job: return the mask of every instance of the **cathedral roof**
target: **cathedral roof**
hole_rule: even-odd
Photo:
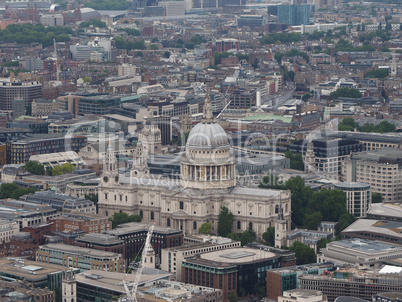
[[[202,121],[195,126],[190,132],[188,138],[186,146],[191,148],[214,149],[220,147],[225,147],[229,146],[229,142],[228,137],[224,129],[218,124],[213,119],[211,102],[208,93],[205,101]]]

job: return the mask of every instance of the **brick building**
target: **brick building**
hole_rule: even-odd
[[[54,218],[52,226],[52,231],[62,232],[67,231],[81,230],[88,234],[89,233],[101,233],[112,229],[112,224],[107,217],[100,216],[87,214],[78,214],[70,213]]]

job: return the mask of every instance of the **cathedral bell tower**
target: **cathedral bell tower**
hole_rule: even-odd
[[[103,172],[101,178],[101,185],[106,185],[104,186],[120,184],[119,183],[120,179],[119,180],[118,165],[118,161],[117,161],[115,153],[112,146],[111,141],[109,141],[109,145],[105,156],[105,161],[103,167]]]
[[[282,203],[281,202],[279,207],[278,214],[278,218],[275,222],[275,246],[276,248],[280,248],[284,246],[286,246],[286,239],[288,227],[287,226],[287,222],[284,218]]]
[[[133,157],[133,165],[130,173],[132,177],[136,177],[140,178],[149,177],[149,170],[147,162],[148,153],[146,149],[145,151],[140,135]]]

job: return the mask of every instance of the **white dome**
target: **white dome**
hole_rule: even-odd
[[[229,142],[228,137],[225,131],[219,124],[215,123],[207,123],[202,121],[195,126],[190,132],[188,138],[186,146],[192,148],[213,149],[223,147],[229,147]]]

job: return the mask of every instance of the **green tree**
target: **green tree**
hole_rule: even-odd
[[[357,89],[353,88],[339,88],[335,91],[330,93],[329,97],[331,101],[332,100],[335,99],[339,97],[354,98],[361,98],[362,96],[361,92]]]
[[[203,234],[211,234],[212,228],[212,224],[208,222],[206,222],[202,224],[198,231],[198,233]]]
[[[252,230],[246,230],[241,234],[240,239],[242,246],[245,246],[249,244],[250,243],[254,242],[256,238],[256,233]]]
[[[338,125],[338,130],[341,131],[354,131],[355,127],[356,129],[360,126],[359,125],[353,118],[347,117],[348,118],[344,118]]]
[[[98,204],[99,196],[100,195],[96,194],[91,195],[85,194],[85,199],[92,201],[96,206]]]
[[[315,212],[310,214],[306,213],[303,222],[304,220],[303,228],[305,228],[311,230],[317,230],[318,227],[323,219],[323,215],[319,212]]]
[[[0,199],[1,199],[11,198],[12,192],[20,188],[17,184],[13,183],[2,183],[0,187]]]
[[[163,55],[163,57],[168,58],[170,58],[171,53],[169,51],[165,51]]]
[[[230,295],[229,296],[229,302],[238,302],[238,297],[235,291],[232,291]]]
[[[228,234],[231,233],[233,222],[234,220],[233,213],[231,213],[227,207],[222,207],[221,210],[219,217],[218,224],[218,235],[223,237],[227,237]]]
[[[58,286],[55,290],[55,301],[58,302],[62,302],[62,292]]]
[[[318,252],[321,250],[319,249],[325,248],[327,244],[331,242],[331,239],[323,238],[322,238],[318,241],[317,248]]]
[[[383,201],[381,193],[373,192],[372,195],[372,201],[370,202],[375,203],[382,203]]]
[[[277,176],[271,173],[268,173],[267,175],[263,177],[261,183],[260,181],[259,186],[260,188],[275,189],[282,189],[284,188],[284,184],[282,181],[281,182]]]
[[[135,222],[140,222],[142,221],[142,217],[139,215],[128,215],[127,213],[123,212],[115,212],[111,218],[110,219],[112,222],[112,228],[115,228],[119,225],[124,223]]]
[[[275,52],[274,57],[274,58],[278,63],[279,65],[281,62],[282,58],[284,55],[283,53],[278,51],[279,52]]]
[[[45,169],[43,165],[37,162],[33,161],[29,161],[27,162],[26,162],[23,168],[27,170],[29,172],[35,175],[45,175]]]
[[[378,69],[374,69],[370,71],[365,74],[365,78],[377,78],[381,79],[385,78],[389,76],[389,72],[388,68],[380,68]]]
[[[304,171],[304,165],[302,155],[298,153],[296,154],[294,154],[290,151],[286,151],[285,153],[285,157],[290,159],[290,168],[293,169],[297,170]]]
[[[379,22],[378,29],[381,30],[382,30],[382,22]]]
[[[302,101],[306,102],[311,96],[309,93],[307,93],[302,96]]]
[[[21,196],[29,194],[36,192],[36,190],[32,188],[24,188],[20,187],[12,192],[10,198],[18,200]]]
[[[156,44],[151,44],[150,46],[150,50],[158,50],[159,48],[160,47]]]
[[[263,233],[262,236],[263,239],[267,245],[271,246],[275,246],[275,228],[273,227],[268,227],[266,232]]]
[[[303,220],[309,200],[312,198],[313,192],[310,187],[306,186],[304,180],[299,176],[295,177],[291,177],[285,184],[285,188],[291,192],[291,201],[292,217],[292,221],[295,225],[299,226],[303,226]]]
[[[342,214],[338,221],[338,222],[336,226],[337,235],[337,239],[338,241],[341,237],[341,232],[355,221],[356,219],[354,216],[346,212]]]
[[[158,43],[159,41],[157,37],[153,37],[155,38],[152,38],[151,42],[154,43]]]
[[[87,7],[92,8],[95,10],[126,10],[130,7],[130,3],[128,1],[124,0],[91,0],[85,3],[86,8]]]
[[[63,174],[72,173],[74,171],[75,167],[70,163],[66,163],[60,166],[57,166],[52,169],[52,176],[62,175]]]
[[[316,255],[314,249],[311,248],[305,244],[304,244],[300,242],[296,241],[290,248],[291,251],[295,252],[296,260],[296,264],[299,265],[307,264],[316,262]]]
[[[226,237],[231,239],[235,241],[240,241],[241,239],[241,233],[240,233],[233,232],[229,233]]]
[[[386,25],[385,30],[387,31],[391,31],[392,30],[392,26],[390,22],[386,22]]]
[[[90,82],[90,80],[89,76],[85,76],[84,79],[85,84],[86,83]]]

